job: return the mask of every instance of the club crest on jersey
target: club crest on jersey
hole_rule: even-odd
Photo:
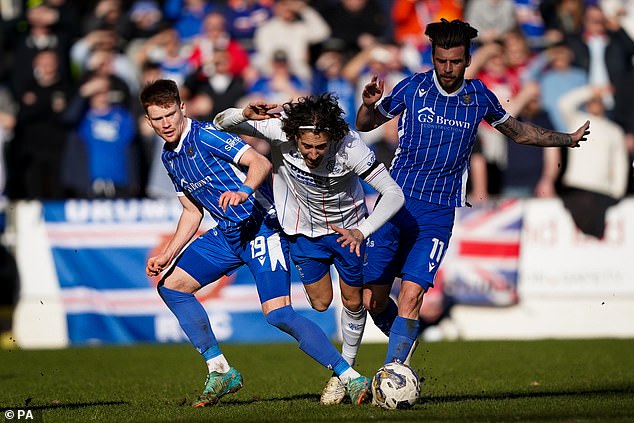
[[[193,146],[190,146],[187,151],[187,153],[190,157],[194,157],[195,155],[196,154]]]
[[[460,97],[462,98],[462,102],[466,105],[469,105],[471,103],[472,99],[470,94],[464,94]]]

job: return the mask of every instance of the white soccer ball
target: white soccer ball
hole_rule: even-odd
[[[372,392],[372,403],[377,406],[387,409],[400,409],[412,407],[417,401],[420,393],[420,381],[416,372],[410,367],[404,364],[397,362],[392,362],[381,367],[373,377],[371,388]]]

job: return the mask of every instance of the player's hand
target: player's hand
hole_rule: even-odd
[[[333,230],[341,235],[337,240],[338,243],[340,243],[342,248],[349,247],[351,253],[355,253],[360,258],[360,249],[363,242],[365,238],[363,234],[357,229],[350,229],[350,230],[336,226],[337,225],[332,224],[331,227]]]
[[[156,256],[150,257],[147,262],[146,269],[146,274],[151,277],[156,276],[168,266],[170,259],[168,255],[163,253]]]
[[[222,209],[224,213],[229,205],[236,206],[246,201],[248,197],[247,193],[240,191],[225,191],[219,198],[218,204]]]
[[[384,80],[379,80],[377,75],[373,75],[371,81],[367,84],[365,86],[362,93],[362,100],[364,105],[368,107],[373,107],[376,102],[382,97],[384,89]]]
[[[273,103],[269,103],[258,101],[249,103],[243,110],[243,116],[250,120],[263,120],[273,118],[278,118],[281,116],[281,112],[282,108],[277,104]]]
[[[579,129],[570,135],[572,143],[568,146],[572,148],[579,147],[579,142],[587,141],[587,137],[590,132],[589,128],[590,124],[590,121],[586,121]]]

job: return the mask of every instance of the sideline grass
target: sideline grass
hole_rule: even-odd
[[[193,410],[189,405],[202,389],[206,370],[203,361],[190,345],[142,345],[123,347],[78,347],[61,350],[0,350],[0,408],[4,410],[27,406],[41,413],[44,422],[162,422],[339,421],[350,420],[359,421],[556,422],[634,422],[634,340],[559,340],[561,341],[447,342],[420,345],[413,360],[413,366],[424,378],[421,401],[410,410],[387,411],[371,406],[323,406],[319,404],[319,392],[331,374],[306,357],[294,344],[262,345],[223,345],[223,351],[232,365],[242,371],[246,386],[236,394],[224,398],[214,407]],[[360,351],[358,369],[368,377],[381,365],[385,349],[385,344],[364,344]]]

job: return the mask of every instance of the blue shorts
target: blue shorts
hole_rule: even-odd
[[[375,284],[379,285],[392,284],[395,277],[414,282],[422,286],[425,290],[433,286],[434,279],[448,246],[454,222],[455,208],[451,206],[441,206],[410,198],[406,198],[405,204],[393,218],[369,237],[366,243],[366,252],[364,260],[364,283],[369,284]]]
[[[362,260],[365,243],[361,247],[361,257],[357,257],[356,253],[350,253],[349,247],[342,247],[337,241],[341,234],[336,233],[314,238],[310,238],[303,235],[290,236],[290,255],[298,271],[301,281],[306,285],[316,282],[329,272],[330,268],[333,263],[342,281],[349,286],[358,287],[363,286],[363,264]]]
[[[245,222],[238,227],[223,231],[213,228],[193,241],[184,251],[176,261],[176,265],[190,275],[203,286],[218,280],[221,276],[230,274],[244,264],[248,266],[255,280],[258,293],[261,303],[274,298],[290,295],[290,274],[288,264],[288,239],[281,231],[275,218],[268,217],[263,221],[259,219]]]

